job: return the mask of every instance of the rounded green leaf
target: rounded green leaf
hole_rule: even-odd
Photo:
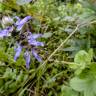
[[[82,50],[78,52],[75,56],[74,61],[75,63],[83,65],[84,64],[88,64],[92,61],[91,60],[89,55],[86,51]]]
[[[79,91],[80,92],[85,90],[86,88],[86,80],[82,80],[76,77],[75,76],[72,80],[71,78],[70,85],[75,91]]]

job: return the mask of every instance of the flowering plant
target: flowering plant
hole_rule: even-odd
[[[7,25],[6,27],[5,29],[1,30],[0,31],[0,37],[2,38],[6,37],[11,36],[16,39],[17,48],[15,48],[15,53],[16,51],[14,58],[15,62],[17,60],[20,55],[21,52],[23,48],[25,49],[24,56],[24,58],[26,62],[26,68],[29,69],[30,65],[30,58],[31,52],[35,58],[40,62],[42,62],[42,61],[41,57],[37,54],[36,49],[38,46],[44,46],[44,43],[42,42],[37,41],[36,39],[43,36],[41,35],[43,34],[32,34],[30,31],[30,29],[28,25],[32,19],[32,17],[30,16],[26,16],[25,18],[21,19],[19,17],[15,16],[12,20],[10,17],[6,17],[2,18],[2,22],[6,23],[4,22],[4,18],[6,22],[7,19],[7,24],[10,22],[12,24]]]

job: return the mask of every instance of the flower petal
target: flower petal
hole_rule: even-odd
[[[28,32],[28,37],[26,38],[31,39],[36,39],[44,35],[40,34],[33,34],[30,32]]]
[[[44,43],[42,42],[37,41],[33,39],[29,39],[31,40],[28,40],[28,42],[30,45],[37,46],[44,46]]]
[[[16,61],[18,57],[19,57],[22,50],[22,45],[21,47],[18,43],[18,47],[15,49],[16,55],[15,53],[14,60]]]
[[[42,36],[42,34],[33,34],[30,32],[28,32],[28,37],[27,35],[28,42],[30,45],[37,46],[44,46],[44,44],[45,43],[41,42],[34,40]]]
[[[32,49],[32,53],[35,58],[40,62],[42,62],[42,60],[40,56],[38,55],[34,49]]]
[[[13,27],[7,27],[6,29],[2,30],[0,30],[0,37],[9,36],[9,32],[13,31]]]
[[[22,29],[23,25],[18,25],[17,28],[18,32],[19,31]]]
[[[27,50],[24,54],[24,56],[26,63],[26,68],[29,69],[30,65],[30,55],[28,51]]]
[[[29,16],[26,16],[26,17],[18,22],[17,25],[23,25],[29,20],[33,17]]]
[[[33,17],[29,16],[26,16],[25,18],[21,20],[17,17],[18,21],[14,24],[17,26],[17,30],[20,31],[25,23]]]
[[[36,39],[42,36],[42,34],[33,34],[29,36],[30,38],[35,39]]]

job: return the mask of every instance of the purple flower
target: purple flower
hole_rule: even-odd
[[[29,44],[35,46],[44,46],[44,44],[45,43],[41,42],[34,40],[42,36],[42,34],[33,34],[30,32],[29,31],[29,36],[27,37],[28,41]]]
[[[35,58],[40,62],[42,62],[42,60],[40,56],[36,53],[35,49],[32,49],[32,53]]]
[[[18,57],[19,57],[22,50],[22,45],[21,47],[18,43],[17,46],[19,46],[15,49],[16,55],[15,53],[14,60],[16,61]]]
[[[5,37],[9,36],[9,33],[13,31],[13,27],[7,27],[6,29],[2,30],[0,30],[0,37],[2,37],[7,36]]]
[[[5,37],[10,36],[10,34],[12,34],[11,36],[14,38],[15,38],[15,39],[18,43],[17,42],[17,47],[15,49],[15,53],[14,60],[16,61],[20,55],[20,54],[22,50],[22,48],[26,48],[24,49],[26,50],[24,54],[24,58],[26,62],[26,68],[29,69],[30,65],[30,60],[31,56],[30,55],[30,50],[32,55],[33,54],[34,57],[40,62],[42,62],[42,59],[41,58],[37,53],[35,49],[35,46],[37,50],[37,46],[44,46],[44,43],[42,42],[37,41],[36,39],[39,39],[37,38],[42,37],[42,34],[32,34],[30,31],[29,33],[30,29],[31,28],[25,28],[24,33],[22,32],[21,31],[25,24],[27,25],[29,25],[25,23],[28,23],[29,20],[33,18],[30,16],[26,16],[25,18],[21,19],[17,16],[16,16],[11,20],[14,20],[12,24],[14,23],[14,25],[12,25],[12,27],[8,27],[3,30],[0,30],[0,37]],[[13,27],[15,29],[16,27],[16,30],[13,31]],[[7,18],[6,20],[8,19],[10,21],[11,19],[10,20]],[[21,34],[19,33],[20,31],[21,33]]]
[[[25,18],[21,20],[17,17],[17,19],[18,19],[16,23],[15,23],[17,27],[17,30],[20,31],[26,22],[29,22],[27,21],[33,18],[30,16],[26,16]]]
[[[28,51],[27,50],[24,54],[24,56],[26,63],[26,68],[29,69],[30,65],[30,55]]]

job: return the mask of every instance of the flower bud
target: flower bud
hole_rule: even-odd
[[[11,17],[7,16],[3,16],[2,21],[2,23],[3,27],[8,26],[12,24],[13,24],[13,19]]]

